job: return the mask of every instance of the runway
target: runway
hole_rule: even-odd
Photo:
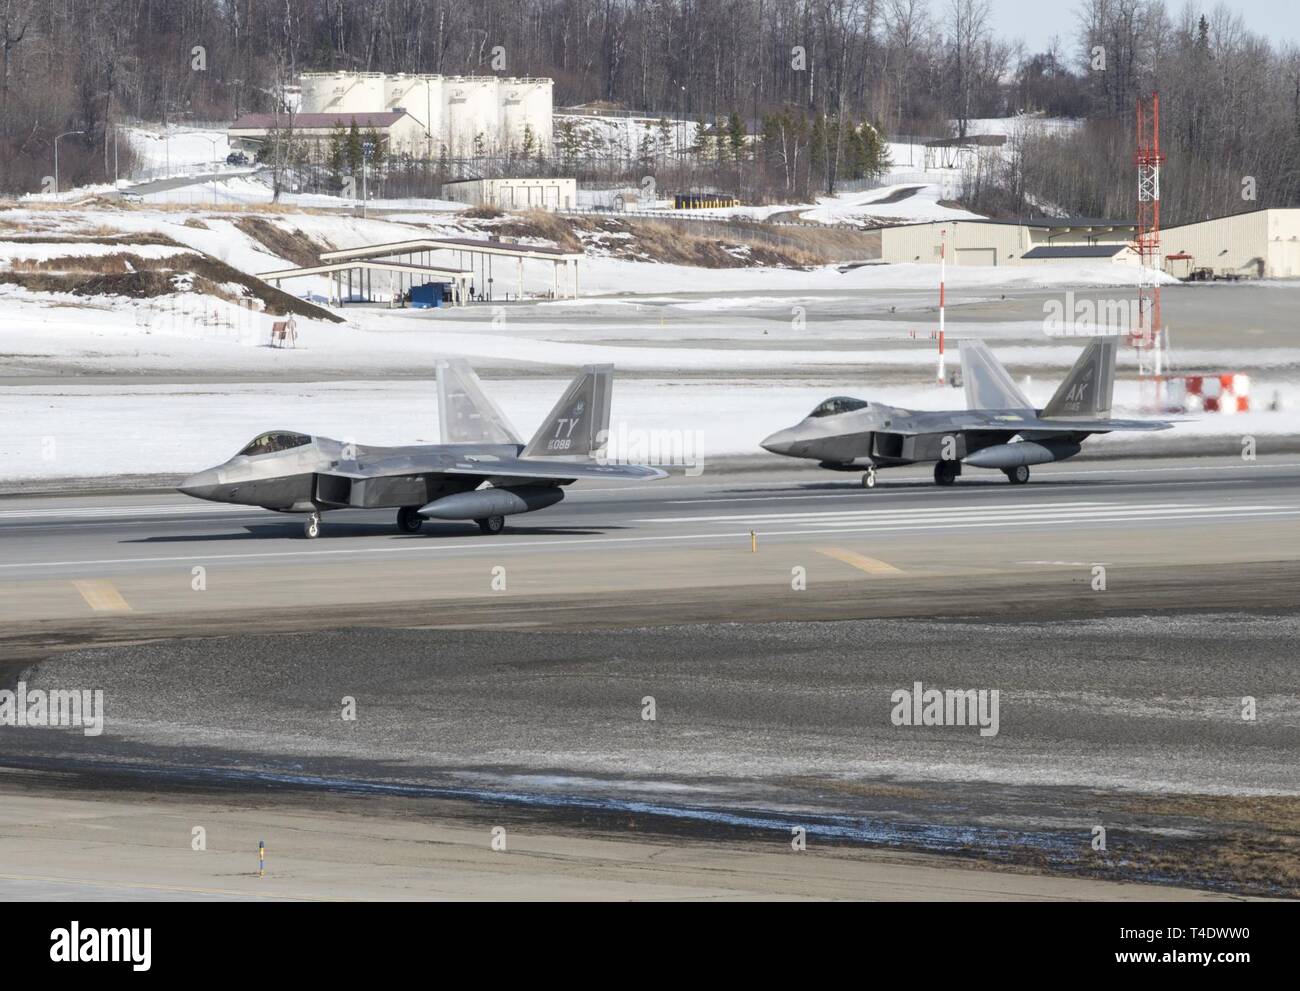
[[[1290,569],[1300,557],[1300,461],[1282,455],[1249,463],[1233,458],[1073,463],[1039,469],[1026,487],[1009,487],[998,473],[971,473],[950,490],[935,487],[922,468],[883,473],[880,487],[864,491],[857,477],[805,468],[673,478],[656,483],[572,486],[564,503],[538,513],[510,518],[505,534],[481,536],[473,525],[429,523],[419,536],[397,534],[390,511],[326,513],[322,538],[303,539],[300,517],[190,500],[178,494],[0,499],[0,628],[9,633],[68,622],[190,616],[238,612],[261,630],[307,617],[317,624],[333,610],[398,610],[408,623],[433,618],[410,612],[411,602],[437,607],[436,622],[452,622],[447,603],[491,602],[498,621],[548,622],[546,615],[505,616],[525,603],[568,597],[608,616],[614,600],[632,599],[631,620],[647,621],[645,592],[688,593],[692,619],[733,618],[736,588],[748,586],[785,602],[768,620],[830,602],[833,587],[847,583],[887,599],[892,590],[922,586],[952,591],[951,605],[960,606],[964,589],[1053,586],[1060,596],[1139,600],[1151,591],[1122,586],[1125,571],[1159,572],[1180,579],[1188,606],[1234,592],[1223,587],[1222,577],[1264,567]],[[797,567],[807,579],[801,605],[793,587]],[[1106,569],[1105,590],[1092,591],[1097,565]],[[943,597],[926,605],[943,612]]]
[[[883,474],[879,488],[865,492],[855,477],[805,470],[721,473],[643,485],[574,486],[570,499],[491,538],[457,524],[399,536],[388,512],[329,515],[320,540],[303,539],[297,519],[157,495],[4,500],[0,505],[0,683],[104,688],[108,714],[105,735],[0,729],[6,766],[132,794],[166,785],[247,796],[271,794],[461,803],[544,832],[625,828],[766,843],[804,827],[817,843],[850,849],[916,850],[1083,876],[1272,895],[1300,892],[1290,852],[1300,818],[1300,712],[1294,700],[1295,587],[1300,574],[1300,463],[1285,458],[1083,462],[1041,469],[1021,488],[985,472],[939,490],[920,469]],[[891,692],[916,684],[1002,692],[1001,730],[901,727],[891,720]],[[1110,831],[1112,856],[1098,858],[1089,843],[1095,825]],[[342,698],[357,699],[360,719],[340,721]],[[1241,720],[1243,697],[1257,700],[1259,719]]]

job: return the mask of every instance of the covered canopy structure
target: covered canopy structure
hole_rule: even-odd
[[[354,279],[361,296],[368,300],[373,300],[372,284],[374,272],[387,273],[394,290],[391,299],[400,298],[411,286],[429,282],[442,282],[452,285],[452,302],[463,306],[470,296],[470,287],[475,273],[469,270],[444,268],[389,260],[360,258],[326,263],[316,266],[279,270],[260,274],[259,278],[280,288],[281,281],[312,276],[329,276],[332,288],[330,303],[338,305],[355,298]],[[347,293],[344,297],[345,284]]]
[[[563,295],[576,299],[578,295],[578,263],[583,254],[554,247],[521,244],[513,241],[463,238],[421,238],[407,241],[385,243],[358,248],[324,252],[320,256],[322,263],[328,263],[383,259],[419,259],[421,265],[428,265],[432,252],[449,251],[458,253],[458,263],[463,270],[467,260],[472,275],[477,264],[481,299],[493,299],[495,259],[515,259],[517,263],[518,295],[521,299],[524,294],[523,265],[525,260],[545,261],[553,264],[553,298],[559,298]],[[561,290],[561,268],[565,271],[563,294]]]

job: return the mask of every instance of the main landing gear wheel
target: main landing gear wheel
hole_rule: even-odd
[[[409,534],[414,534],[420,532],[424,519],[418,513],[418,507],[407,506],[399,509],[396,520],[399,531]]]
[[[483,534],[494,535],[499,533],[503,530],[505,521],[504,516],[498,515],[480,519],[475,521]]]
[[[945,486],[952,485],[957,477],[959,472],[959,467],[957,462],[951,461],[939,461],[935,463],[934,476],[934,481],[936,485]]]
[[[306,538],[313,539],[319,536],[321,528],[321,518],[319,513],[312,512],[308,517],[304,525],[304,535]]]
[[[861,483],[864,488],[870,489],[876,487],[876,472],[874,468],[870,468],[862,477]]]
[[[1030,468],[1024,464],[1013,468],[1003,470],[1010,483],[1014,485],[1024,484],[1029,480],[1030,474]]]

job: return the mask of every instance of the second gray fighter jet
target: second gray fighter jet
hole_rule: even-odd
[[[1028,482],[1031,465],[1062,461],[1075,455],[1089,435],[1117,431],[1157,431],[1173,426],[1167,421],[1114,419],[1110,417],[1118,341],[1111,336],[1092,339],[1044,409],[1036,409],[1017,387],[1007,371],[981,342],[960,341],[967,410],[917,411],[840,395],[824,401],[799,423],[763,439],[760,446],[776,454],[817,461],[822,468],[837,471],[864,471],[863,486],[875,487],[877,469],[934,461],[934,482],[940,485],[952,485],[965,466],[1001,470],[1013,485]]]

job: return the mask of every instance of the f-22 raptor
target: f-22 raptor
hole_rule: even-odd
[[[307,514],[303,533],[310,539],[320,535],[322,512],[352,508],[397,508],[397,528],[402,533],[417,534],[426,519],[474,520],[484,534],[500,533],[506,516],[550,507],[564,499],[564,486],[583,479],[659,479],[668,474],[654,467],[605,463],[614,366],[588,365],[571,383],[530,442],[523,444],[500,409],[486,396],[476,375],[465,361],[439,362],[437,373],[441,444],[398,447],[361,446],[325,437],[281,430],[262,433],[230,460],[184,480],[178,491],[200,499],[259,507],[280,512]]]
[[[874,488],[877,469],[933,461],[935,484],[952,485],[965,466],[1001,470],[1013,485],[1028,482],[1031,465],[1067,460],[1079,452],[1083,441],[1090,435],[1115,431],[1153,431],[1171,428],[1168,421],[1114,419],[1110,417],[1117,350],[1116,337],[1093,337],[1044,409],[1036,409],[1017,387],[1007,371],[980,341],[959,341],[967,410],[915,411],[844,396],[827,399],[795,426],[776,432],[761,442],[762,448],[780,455],[817,460],[821,468],[838,471],[864,471],[863,487]]]

